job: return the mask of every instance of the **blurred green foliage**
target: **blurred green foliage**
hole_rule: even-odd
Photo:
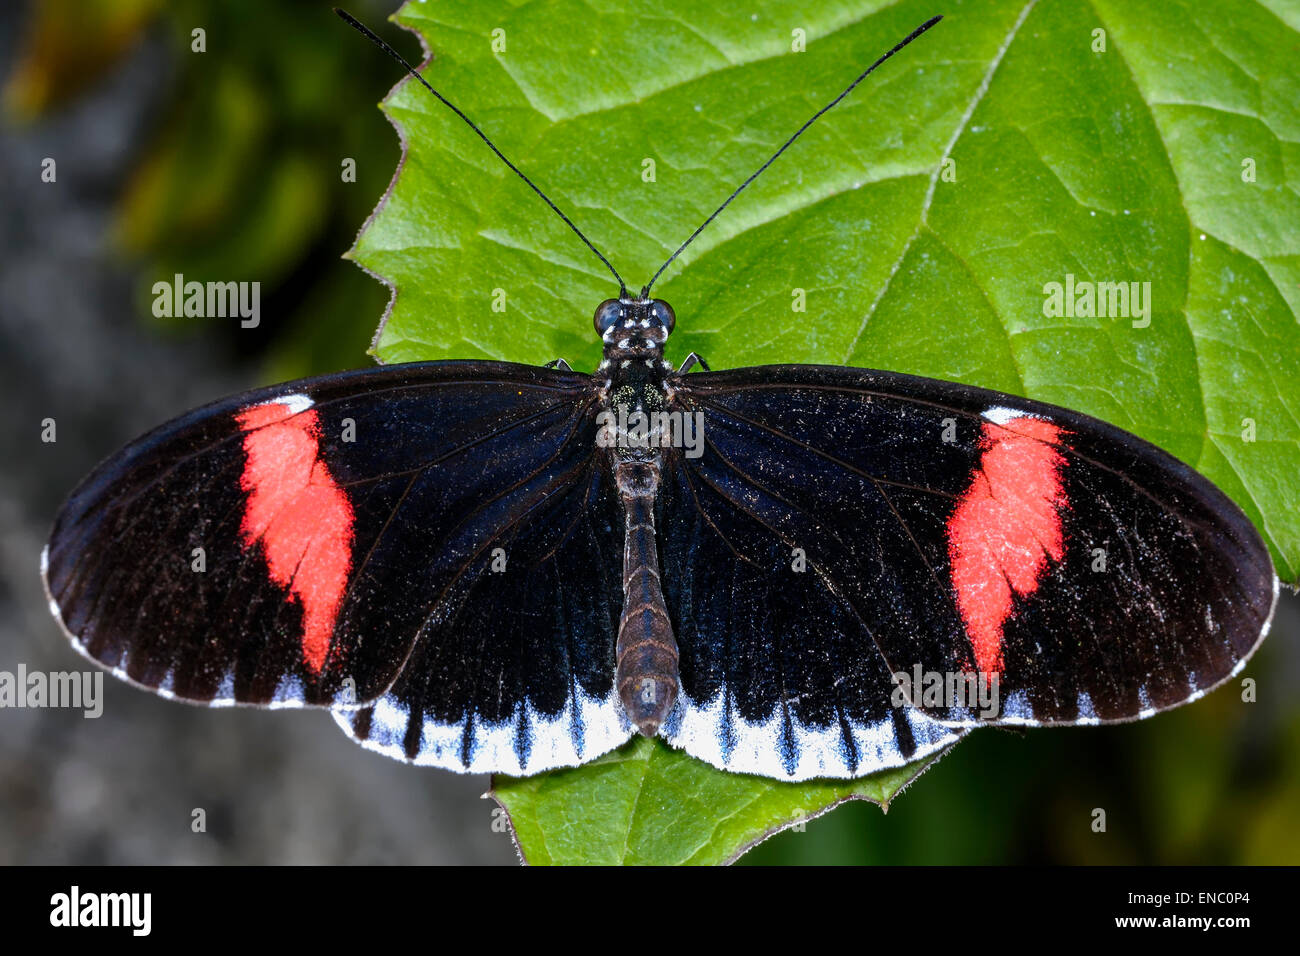
[[[136,43],[142,30],[162,6],[161,0],[53,0],[30,6],[28,24],[16,64],[5,85],[3,99],[5,110],[11,118],[21,121],[32,121],[64,103],[88,87],[120,61]]]
[[[266,377],[281,378],[361,365],[388,291],[341,258],[389,182],[401,152],[395,134],[373,106],[398,77],[390,61],[341,23],[328,4],[306,0],[44,0],[32,5],[16,65],[6,82],[3,101],[12,120],[29,123],[63,107],[149,40],[166,45],[170,63],[157,81],[164,90],[151,129],[140,141],[133,170],[122,188],[113,236],[115,249],[138,267],[138,313],[180,335],[194,320],[152,319],[152,284],[182,272],[188,279],[260,281],[262,326],[250,331],[226,321],[232,352],[267,357]],[[362,0],[354,6],[412,58],[419,59],[418,45],[383,20],[390,7],[379,0]],[[355,160],[355,182],[343,181],[344,160]]]

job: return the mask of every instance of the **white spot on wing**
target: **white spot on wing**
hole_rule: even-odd
[[[1004,406],[994,406],[982,411],[982,417],[997,424],[1005,426],[1011,421],[1020,418],[1041,418],[1041,416]]]
[[[278,684],[272,696],[269,707],[301,706],[304,695],[304,690],[300,679],[295,675],[290,674],[284,676]]]
[[[279,404],[286,408],[294,415],[299,414],[313,407],[314,402],[308,395],[298,393],[277,397],[263,404]]]
[[[210,703],[210,706],[219,707],[235,706],[235,697],[233,683],[233,671],[227,671],[223,676],[214,698]]]
[[[1027,694],[1022,688],[1007,695],[1004,701],[1001,712],[1001,722],[1009,722],[1018,720],[1033,721],[1032,709],[1029,705]]]
[[[1138,697],[1141,708],[1138,714],[1138,719],[1144,719],[1156,714],[1156,709],[1151,704],[1148,692],[1146,686],[1143,685],[1138,688]]]
[[[1094,725],[1099,723],[1090,695],[1086,692],[1081,692],[1077,698],[1078,713],[1077,722],[1081,724],[1090,725]]]
[[[1276,610],[1279,593],[1279,587],[1280,579],[1275,575],[1273,579],[1272,601],[1269,614],[1261,630],[1259,641],[1268,635]],[[1233,671],[1234,676],[1244,665],[1246,660],[1242,660]],[[1258,646],[1258,640],[1255,645]]]

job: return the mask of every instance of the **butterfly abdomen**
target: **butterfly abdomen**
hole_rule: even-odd
[[[653,507],[659,484],[659,470],[656,462],[622,461],[614,469],[625,518],[625,538],[623,579],[624,599],[616,646],[616,685],[627,716],[643,735],[654,736],[675,702],[678,691],[678,649],[661,590]]]

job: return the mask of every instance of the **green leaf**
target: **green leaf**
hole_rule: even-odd
[[[868,800],[886,809],[891,799],[943,754],[855,781],[813,781],[797,784],[777,784],[763,777],[722,773],[655,740],[638,737],[624,747],[582,767],[525,778],[494,777],[492,795],[508,813],[520,855],[529,864],[728,864],[766,837],[785,828],[800,825],[848,800]]]
[[[976,384],[1078,408],[1152,440],[1216,480],[1258,524],[1286,581],[1300,574],[1300,108],[1300,10],[1294,2],[1108,0],[967,1],[818,122],[668,270],[655,291],[673,303],[679,320],[668,358],[699,352],[716,368],[771,362],[826,362],[886,368]],[[924,2],[690,2],[675,0],[625,4],[448,2],[407,4],[399,16],[436,54],[426,74],[560,205],[637,288],[724,197],[859,70],[936,10]],[[360,238],[353,255],[397,290],[374,350],[383,361],[481,357],[540,363],[561,355],[580,369],[599,360],[590,311],[616,289],[598,261],[471,133],[421,88],[406,82],[384,104],[409,146],[394,187]],[[587,768],[497,786],[528,860],[727,860],[764,833],[848,793],[726,776],[658,746],[641,743]],[[1070,276],[1077,282],[1150,282],[1150,318],[1048,315],[1048,289]],[[885,801],[912,770],[863,783]],[[619,806],[598,813],[596,795],[619,794]],[[806,38],[806,52],[791,51],[796,29]],[[698,810],[674,812],[683,793]],[[807,311],[792,311],[802,289]]]

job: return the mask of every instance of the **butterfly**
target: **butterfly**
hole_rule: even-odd
[[[400,760],[465,772],[531,774],[590,761],[641,732],[723,769],[791,780],[858,777],[937,753],[976,726],[1091,724],[1137,719],[1192,700],[1237,674],[1267,632],[1279,585],[1267,550],[1249,519],[1206,478],[1146,441],[1076,411],[961,384],[858,368],[784,364],[713,372],[694,354],[678,369],[663,358],[677,316],[650,288],[676,256],[813,123],[878,67],[940,20],[928,20],[869,67],[794,134],[681,245],[637,295],[573,222],[468,119],[368,29],[340,11],[453,111],[568,224],[617,279],[620,291],[593,312],[604,355],[594,372],[491,361],[442,361],[369,368],[248,391],[192,411],[134,441],[99,466],[62,505],[41,562],[52,611],[79,651],[120,678],[169,698],[214,706],[323,707],[362,745]]]

